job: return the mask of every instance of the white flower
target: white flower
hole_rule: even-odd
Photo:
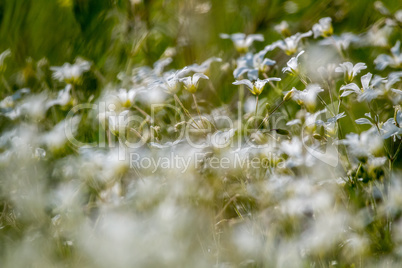
[[[300,105],[305,105],[307,108],[312,109],[316,106],[316,100],[318,93],[322,92],[324,90],[317,84],[310,84],[302,91],[300,91],[295,88],[292,88],[291,92],[293,92],[291,97]],[[289,92],[284,92],[285,96],[289,93]]]
[[[202,73],[207,74],[208,70],[209,72],[210,67],[213,62],[222,62],[222,59],[217,57],[211,57],[203,62],[201,65],[196,64],[196,63],[189,66],[184,69],[183,68],[182,74],[183,76],[186,75],[191,72],[198,73]]]
[[[196,73],[192,76],[186,77],[179,79],[179,81],[184,83],[185,89],[191,93],[195,93],[197,91],[198,87],[199,80],[200,78],[205,79],[210,79],[204,74],[200,73]]]
[[[360,73],[360,71],[367,68],[366,64],[364,63],[357,63],[357,64],[353,66],[354,65],[350,62],[345,62],[340,64],[340,67],[335,68],[335,72],[342,73],[344,73],[345,77],[345,81],[350,82],[351,82],[358,73]]]
[[[242,53],[247,52],[249,48],[255,40],[256,41],[260,41],[260,42],[264,41],[264,39],[263,35],[259,34],[254,34],[246,35],[243,33],[236,33],[231,35],[227,34],[220,34],[221,39],[230,39],[232,40],[237,51],[241,52]]]
[[[275,64],[277,62],[275,61],[264,57],[267,52],[265,49],[254,55],[251,53],[247,53],[244,57],[240,57],[237,61],[237,67],[234,71],[233,74],[236,79],[245,73],[247,73],[250,80],[256,80],[258,77],[259,72],[265,72],[267,67],[267,66],[271,66]]]
[[[50,68],[53,72],[53,78],[56,79],[60,81],[64,81],[67,83],[71,83],[79,81],[83,73],[89,70],[91,65],[90,62],[81,59],[77,59],[75,63],[74,64],[66,63],[59,67],[50,67]]]
[[[388,55],[384,54],[380,54],[374,61],[376,65],[376,69],[380,70],[384,70],[387,66],[389,66],[393,68],[401,68],[402,66],[402,54],[400,51],[400,41],[398,40],[395,45],[391,49],[392,57]]]
[[[382,92],[378,90],[373,89],[373,85],[369,85],[372,77],[372,73],[367,73],[367,74],[361,77],[361,80],[362,88],[359,88],[355,83],[351,83],[341,87],[340,90],[345,92],[341,93],[341,97],[344,97],[354,93],[358,95],[357,100],[360,102],[364,100],[369,101],[376,98],[380,95],[382,95]]]
[[[151,88],[160,88],[166,92],[170,94],[176,94],[180,88],[179,84],[179,80],[183,75],[183,74],[187,73],[188,69],[189,68],[185,67],[183,69],[175,71],[176,72],[172,71],[164,73],[163,78],[159,79],[155,82],[151,84]]]
[[[134,102],[134,99],[136,94],[136,90],[134,89],[127,90],[125,89],[120,89],[117,94],[117,96],[119,100],[120,105],[127,108],[132,106]]]
[[[46,115],[47,107],[46,109],[46,104],[48,96],[43,92],[39,94],[31,95],[23,100],[23,103],[19,106],[21,113],[29,115],[32,119],[36,120],[40,120],[43,119]]]
[[[296,75],[299,73],[298,62],[298,58],[305,52],[304,50],[300,52],[299,53],[296,57],[292,57],[287,63],[287,67],[285,67],[281,70],[285,73],[286,72],[292,73]]]
[[[284,36],[288,36],[290,35],[289,24],[285,21],[283,21],[279,24],[274,26],[275,31],[276,31],[280,34]]]
[[[266,46],[264,50],[269,51],[270,51],[278,47],[282,50],[288,55],[291,55],[297,52],[298,44],[302,38],[308,37],[312,35],[312,31],[308,31],[308,32],[301,34],[302,33],[297,33],[283,40],[281,40],[277,41],[270,45]]]
[[[46,102],[46,109],[56,105],[61,105],[59,106],[64,107],[70,103],[71,103],[72,99],[70,94],[72,86],[69,84],[68,83],[64,89],[59,91],[57,98]]]
[[[384,139],[387,139],[391,137],[395,140],[396,137],[401,138],[402,132],[402,113],[401,111],[397,111],[395,118],[391,118],[386,121],[382,126],[381,129],[382,135]]]
[[[157,61],[153,64],[153,69],[154,73],[158,76],[161,76],[163,73],[164,68],[168,65],[174,60],[168,56],[167,58],[161,59]]]
[[[350,44],[354,43],[358,43],[360,40],[361,39],[357,36],[351,33],[344,33],[339,36],[335,35],[332,36],[332,38],[326,38],[320,41],[319,44],[324,45],[335,45],[337,49],[341,50],[345,50],[349,48]]]
[[[70,135],[74,135],[77,131],[81,118],[80,116],[74,116],[74,117],[63,120],[53,127],[53,129],[46,133],[41,137],[42,141],[47,147],[53,151],[59,150],[69,141]]]
[[[355,133],[351,133],[346,135],[346,139],[340,141],[338,143],[347,145],[351,154],[355,156],[359,159],[366,159],[377,153],[382,149],[383,143],[381,137],[377,134],[377,130],[374,128],[372,128],[367,131],[361,133],[360,135]]]
[[[279,78],[273,77],[271,78],[270,78],[262,80],[258,79],[253,83],[250,80],[246,79],[241,80],[233,82],[234,85],[246,85],[249,90],[250,90],[252,94],[257,95],[257,96],[261,94],[266,83],[267,83],[270,81],[281,81],[281,79]]]
[[[332,19],[329,17],[324,17],[326,18],[321,18],[319,21],[319,23],[313,25],[312,29],[314,34],[314,38],[316,38],[320,36],[327,37],[333,34]]]

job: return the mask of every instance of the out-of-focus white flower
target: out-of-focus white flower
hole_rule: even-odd
[[[163,78],[158,80],[150,85],[151,88],[160,88],[166,92],[167,93],[172,94],[176,94],[180,88],[180,78],[187,73],[188,73],[188,67],[184,67],[184,68],[180,70],[167,72],[163,74]]]
[[[46,93],[42,92],[42,93],[34,95],[30,95],[29,97],[25,98],[19,108],[22,113],[29,115],[32,119],[36,120],[40,120],[44,118],[46,113],[46,105],[47,99],[48,97]]]
[[[372,77],[372,73],[367,73],[367,74],[361,77],[361,80],[362,88],[359,88],[355,83],[351,83],[341,87],[340,90],[344,92],[341,94],[341,98],[349,95],[353,93],[357,94],[357,99],[359,102],[364,101],[370,101],[378,97],[378,96],[382,95],[382,92],[378,90],[373,89],[373,85],[371,84],[370,83]]]
[[[277,41],[270,45],[266,46],[264,50],[268,51],[272,51],[274,49],[278,47],[282,50],[288,55],[291,55],[297,52],[298,45],[301,39],[312,35],[312,31],[308,31],[308,32],[301,34],[303,33],[297,33],[283,40],[281,40]]]
[[[290,36],[289,24],[285,21],[282,21],[281,23],[274,26],[275,31],[276,31],[280,34],[286,37],[289,36]]]
[[[0,114],[4,115],[12,120],[16,119],[20,114],[21,112],[20,108],[17,106],[16,108],[17,102],[18,100],[22,98],[22,96],[27,94],[30,93],[30,90],[26,88],[22,88],[24,89],[17,90],[13,95],[5,97],[4,99],[0,101]]]
[[[46,133],[41,137],[42,143],[46,144],[47,148],[48,148],[53,151],[58,151],[56,150],[62,149],[69,140],[68,133],[75,134],[78,128],[78,125],[81,119],[81,117],[80,116],[76,116],[71,118],[63,120],[56,125],[54,126],[52,130]]]
[[[401,139],[402,133],[402,112],[398,111],[396,115],[396,121],[394,117],[389,119],[382,125],[381,129],[383,139],[389,139],[387,138],[393,137],[394,141],[397,138]]]
[[[91,66],[91,63],[87,61],[81,59],[77,59],[74,64],[66,63],[59,67],[50,67],[50,68],[53,72],[53,78],[68,83],[77,83],[80,79],[83,73],[89,71]]]
[[[398,40],[395,45],[390,49],[392,56],[390,56],[385,54],[381,54],[373,61],[376,65],[376,69],[380,70],[384,70],[387,66],[394,68],[401,68],[402,66],[402,54],[400,51],[400,41]]]
[[[402,23],[402,9],[398,10],[394,13],[395,20],[396,19],[398,22]]]
[[[184,86],[186,90],[193,94],[197,91],[198,87],[199,80],[200,78],[205,79],[209,79],[205,74],[201,73],[196,73],[192,76],[186,77],[179,79],[179,81],[184,83]]]
[[[374,25],[374,26],[370,28],[370,29],[363,38],[362,42],[359,43],[359,45],[372,46],[384,47],[388,47],[389,43],[389,37],[393,30],[393,27],[392,27],[385,25],[384,27],[380,28],[378,26]]]
[[[314,38],[316,38],[320,36],[327,37],[332,35],[333,34],[332,19],[329,17],[324,17],[326,18],[321,18],[318,23],[313,25],[312,29],[314,34]]]
[[[122,107],[128,108],[132,106],[134,103],[135,96],[136,94],[136,90],[133,88],[129,90],[123,89],[119,89],[118,93],[117,91],[117,96]]]
[[[247,35],[243,33],[237,33],[229,35],[230,34],[223,34],[225,33],[219,35],[223,39],[231,39],[233,42],[235,47],[238,52],[243,53],[247,52],[249,48],[252,44],[255,41],[259,41],[263,43],[264,39],[263,35],[259,34],[253,34]]]
[[[360,135],[355,133],[351,133],[346,135],[346,139],[339,141],[340,144],[344,144],[348,146],[350,153],[359,159],[367,159],[372,156],[378,154],[382,150],[383,144],[382,138],[378,134],[376,128],[372,128],[367,131],[361,133]]]
[[[303,141],[301,141],[298,137],[294,137],[290,140],[287,140],[280,143],[280,145],[279,152],[283,153],[289,156],[289,157],[285,162],[285,166],[290,168],[294,167],[303,166],[313,166],[316,161],[313,155],[309,154],[304,154],[303,151]]]
[[[322,45],[335,45],[337,49],[341,50],[345,50],[349,48],[350,44],[357,43],[360,41],[360,38],[354,34],[350,33],[343,33],[339,36],[335,35],[332,35],[332,38],[326,38],[320,41],[319,44]]]
[[[353,66],[354,65],[350,62],[345,62],[340,64],[340,67],[335,68],[335,72],[342,73],[344,73],[345,79],[345,81],[350,83],[354,78],[357,74],[359,74],[361,70],[366,69],[367,67],[365,63],[357,63],[357,64]]]
[[[222,62],[222,59],[217,57],[211,57],[199,65],[195,63],[195,64],[190,65],[183,69],[181,73],[183,76],[186,75],[191,72],[198,73],[203,73],[207,75],[208,75],[209,70],[212,63],[215,62]]]
[[[250,80],[246,79],[241,80],[233,82],[234,85],[246,85],[252,94],[257,95],[257,96],[260,95],[264,88],[265,84],[269,82],[270,81],[281,81],[281,79],[280,78],[272,77],[273,78],[268,78],[263,80],[257,79],[253,84]]]
[[[299,52],[297,56],[296,57],[292,57],[287,63],[287,67],[284,67],[282,70],[284,73],[287,72],[291,73],[295,75],[298,75],[299,71],[298,62],[298,58],[306,51],[302,50],[304,51]]]
[[[305,105],[309,110],[313,110],[315,108],[316,104],[316,100],[318,93],[322,92],[324,90],[317,84],[310,84],[302,91],[300,91],[295,88],[292,88],[291,92],[293,92],[291,97],[294,100],[300,105]],[[285,92],[285,94],[288,94],[289,92]]]
[[[46,106],[47,109],[56,105],[61,105],[59,106],[64,107],[68,105],[68,104],[72,104],[72,99],[70,93],[73,85],[67,84],[65,88],[59,91],[58,94],[57,98],[52,100],[47,101]]]
[[[245,73],[247,73],[250,80],[257,80],[258,76],[260,72],[265,72],[268,66],[273,66],[276,62],[276,61],[266,58],[264,58],[267,51],[263,50],[253,55],[252,53],[248,53],[244,56],[239,58],[237,61],[237,68],[233,71],[234,78],[238,78]]]
[[[137,88],[136,91],[136,100],[141,103],[150,105],[155,104],[160,104],[164,102],[168,96],[168,95],[164,89],[163,91],[163,88],[150,85],[150,86],[146,88],[146,87]]]
[[[303,246],[307,248],[307,250],[313,254],[319,254],[330,250],[334,247],[338,246],[340,241],[343,241],[344,237],[346,234],[347,226],[349,219],[348,215],[342,212],[334,212],[332,213],[324,212],[316,215],[314,222],[310,228],[305,231],[302,235],[303,241],[302,239]]]
[[[157,76],[161,76],[163,73],[164,68],[168,65],[173,61],[173,59],[169,57],[165,58],[164,58],[157,61],[153,64],[153,69],[154,71]]]

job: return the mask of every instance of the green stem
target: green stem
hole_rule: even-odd
[[[196,109],[199,117],[204,128],[205,130],[206,128],[204,122],[204,120],[202,119],[200,111],[197,103],[195,94],[192,94]]]
[[[182,108],[183,110],[189,118],[193,121],[196,126],[200,129],[200,127],[188,111],[184,106],[176,94],[174,94],[174,97],[175,99],[179,104]]]

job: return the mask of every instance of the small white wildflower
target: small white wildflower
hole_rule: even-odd
[[[264,42],[264,38],[263,35],[259,34],[253,34],[247,35],[243,33],[236,33],[231,35],[227,34],[220,34],[221,39],[231,39],[233,42],[235,47],[238,52],[243,53],[247,52],[249,48],[255,40],[256,41]]]
[[[64,81],[67,83],[74,83],[78,82],[84,72],[89,71],[91,65],[90,62],[81,59],[77,59],[75,63],[74,64],[66,63],[59,67],[50,67],[50,68],[53,72],[53,78],[58,80],[60,81]]]
[[[390,49],[392,56],[390,56],[385,54],[381,54],[373,61],[376,65],[376,69],[380,70],[384,70],[387,66],[394,68],[401,68],[402,66],[402,54],[400,51],[400,41],[398,40],[394,46]]]
[[[153,64],[153,69],[154,71],[157,76],[161,76],[163,73],[164,68],[168,65],[173,61],[173,59],[169,57],[165,58],[164,58],[157,61]]]
[[[350,62],[345,62],[340,64],[340,67],[335,68],[335,72],[342,73],[344,73],[345,79],[345,81],[350,83],[354,78],[357,74],[359,74],[361,70],[366,69],[367,67],[365,63],[357,63],[357,64],[353,66],[354,65]]]
[[[385,139],[389,139],[387,138],[393,137],[393,140],[396,140],[396,138],[400,139],[402,135],[402,114],[399,110],[398,112],[399,118],[397,115],[397,121],[393,118],[388,119],[382,126],[381,129],[382,137]]]
[[[282,22],[274,27],[275,31],[276,31],[280,34],[286,37],[289,36],[290,36],[289,24],[285,21],[282,21]]]
[[[270,81],[281,81],[281,79],[279,78],[274,77],[266,79],[263,80],[257,79],[253,84],[250,80],[246,79],[241,80],[233,82],[234,85],[246,85],[252,94],[257,95],[257,96],[260,95],[264,88],[265,84],[269,82]]]
[[[319,23],[313,25],[312,29],[314,34],[314,38],[316,38],[320,36],[327,37],[332,35],[333,34],[332,19],[329,17],[324,17],[326,18],[321,18],[319,21]]]
[[[264,58],[267,51],[263,50],[253,55],[252,53],[247,53],[244,57],[240,57],[237,61],[237,67],[233,72],[233,74],[236,79],[240,77],[242,75],[246,73],[247,73],[249,79],[251,80],[255,80],[257,79],[260,72],[264,72],[267,71],[268,66],[273,66],[276,62],[276,61],[266,58]]]
[[[197,64],[193,64],[183,69],[182,74],[183,76],[186,75],[191,72],[198,73],[203,73],[207,75],[211,65],[214,62],[222,62],[222,59],[217,57],[211,57],[199,65]]]
[[[70,92],[71,92],[72,85],[68,84],[67,84],[65,88],[59,91],[57,98],[52,100],[47,101],[46,105],[46,109],[48,109],[56,105],[59,105],[64,108],[66,106],[69,104],[72,104],[72,100]]]
[[[351,154],[358,158],[360,160],[364,160],[376,154],[382,150],[383,144],[381,137],[377,134],[377,130],[374,128],[372,128],[367,131],[361,133],[360,135],[355,133],[351,133],[346,135],[346,139],[339,141],[339,143],[347,145]]]
[[[341,97],[345,97],[353,93],[357,94],[357,100],[360,102],[364,100],[367,101],[372,101],[370,100],[377,98],[380,94],[381,96],[382,92],[378,90],[373,89],[373,85],[371,84],[370,83],[372,77],[372,73],[367,73],[367,74],[361,77],[361,80],[362,88],[359,88],[355,83],[351,83],[341,87],[340,90],[344,92],[341,95]]]
[[[196,73],[192,76],[186,77],[179,79],[179,81],[184,83],[185,89],[191,93],[195,93],[197,91],[198,87],[199,80],[200,78],[205,79],[210,79],[204,74],[200,73]]]
[[[296,57],[292,57],[287,63],[287,67],[284,67],[282,70],[284,73],[287,72],[291,73],[295,75],[297,75],[299,72],[298,58],[305,52],[304,50],[300,52],[299,53]]]
[[[266,46],[264,50],[269,51],[270,51],[278,47],[282,50],[288,55],[291,55],[297,52],[299,43],[302,38],[308,37],[312,35],[312,31],[308,31],[308,32],[301,34],[303,33],[297,33],[289,37],[282,40],[277,41],[270,45]]]
[[[56,151],[62,148],[69,140],[69,134],[74,135],[77,131],[81,118],[80,116],[75,116],[71,118],[63,120],[53,127],[53,129],[46,133],[41,137],[43,143],[52,151]]]
[[[136,94],[136,90],[134,89],[127,90],[125,89],[119,89],[118,93],[117,91],[117,96],[119,100],[119,104],[123,107],[128,108],[132,106],[134,102],[134,99]]]
[[[332,35],[332,38],[326,38],[320,41],[319,44],[322,45],[335,45],[335,47],[339,50],[344,50],[348,49],[351,44],[355,43],[359,43],[360,39],[359,37],[354,34],[350,33],[343,33],[339,36],[335,35]]]
[[[285,96],[291,92],[293,92],[292,96],[291,96],[293,100],[294,100],[300,105],[304,105],[311,110],[315,108],[316,104],[316,100],[318,93],[322,92],[324,90],[317,84],[310,84],[302,91],[300,91],[295,88],[292,88],[292,90],[288,92],[284,92]]]
[[[180,87],[179,83],[181,82],[179,80],[186,72],[187,74],[188,68],[186,67],[180,70],[167,72],[163,74],[163,78],[162,78],[151,84],[151,88],[160,88],[166,92],[170,94],[175,94],[179,91]]]

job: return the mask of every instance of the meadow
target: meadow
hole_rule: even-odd
[[[400,267],[402,262],[402,55],[401,49],[402,11],[399,1],[341,0],[218,0],[0,0],[0,267],[325,267]]]

